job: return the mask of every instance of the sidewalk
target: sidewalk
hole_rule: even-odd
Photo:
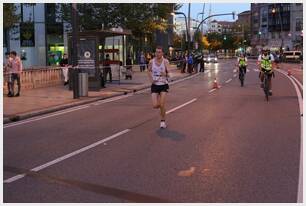
[[[105,88],[102,89],[98,92],[88,91],[88,97],[81,97],[78,99],[73,99],[73,91],[69,91],[68,86],[59,85],[61,86],[40,88],[36,89],[21,91],[21,97],[8,97],[4,93],[3,100],[3,113],[4,123],[21,120],[39,115],[48,113],[96,101],[137,91],[150,87],[148,80],[147,72],[140,72],[138,67],[135,67],[132,80],[121,80],[119,85],[118,81],[113,81],[113,83],[107,83]],[[183,74],[177,69],[175,65],[171,65],[169,69],[170,77],[170,81],[174,81],[190,75],[185,73]]]

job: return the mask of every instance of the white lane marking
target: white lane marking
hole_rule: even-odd
[[[169,85],[171,85],[184,81],[192,78],[197,76],[201,74],[202,73],[198,73],[196,74],[195,74],[191,76],[186,77],[182,79],[178,80],[174,82],[170,82]]]
[[[249,68],[248,70],[247,68],[247,72],[250,72]]]
[[[127,129],[113,135],[103,139],[99,141],[82,148],[71,153],[70,153],[58,158],[44,164],[36,167],[30,170],[36,172],[46,168],[50,166],[60,162],[74,156],[93,148],[101,144],[111,140],[124,134],[132,130],[128,129]],[[26,174],[20,174],[13,177],[4,180],[4,183],[11,183],[22,178],[26,176]]]
[[[234,76],[234,78],[238,76],[236,74],[232,75]]]
[[[7,128],[20,125],[28,123],[37,121],[51,117],[60,115],[75,111],[87,108],[90,106],[87,105],[85,106],[78,107],[76,108],[68,109],[48,115],[43,115],[45,116],[31,118],[27,120],[25,120],[15,123],[10,123],[3,126],[4,129]]]
[[[208,92],[210,93],[216,90],[217,89],[213,89]]]
[[[293,84],[297,94],[298,98],[299,107],[300,113],[300,126],[301,130],[300,135],[301,142],[300,147],[300,154],[299,171],[299,177],[298,188],[297,201],[298,203],[302,203],[303,201],[303,164],[303,115],[303,99],[301,93],[301,92],[298,87],[294,80],[288,76],[285,72],[279,70],[275,70],[281,73],[289,79],[292,83]]]
[[[259,69],[252,69],[256,72],[259,72]]]
[[[303,89],[303,85],[299,82],[301,81],[297,80],[294,76],[291,76],[296,82],[300,87],[302,91]]]
[[[225,82],[228,83],[233,80],[232,79],[232,78],[229,79]]]
[[[183,107],[196,101],[198,99],[196,98],[193,99],[185,103],[170,110],[165,113],[168,114],[174,112],[174,111],[179,109]]]

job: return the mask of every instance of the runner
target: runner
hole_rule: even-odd
[[[163,57],[163,51],[162,47],[158,46],[157,46],[155,55],[157,55],[149,62],[148,73],[149,78],[152,83],[151,88],[153,108],[158,109],[159,107],[161,117],[160,128],[166,128],[165,117],[166,113],[165,104],[166,93],[168,92],[169,87],[167,77],[168,77],[168,73],[169,61]]]

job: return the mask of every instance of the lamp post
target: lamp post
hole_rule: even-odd
[[[175,15],[183,15],[185,20],[186,29],[188,42],[187,44],[188,56],[190,53],[190,35],[187,23],[187,19],[186,15],[182,12],[173,12],[170,14],[174,16]]]
[[[232,15],[233,15],[233,19],[235,19],[235,12],[231,12],[233,13],[227,13],[219,14],[211,15],[202,20],[198,26],[195,32],[197,32],[198,31],[200,26],[201,26],[204,21],[205,23],[205,19],[206,20],[209,18],[217,16]]]
[[[77,66],[78,63],[77,62],[78,40],[78,30],[77,11],[77,5],[76,3],[72,3],[72,48],[72,63],[73,67]],[[78,83],[78,71],[77,69],[73,69],[73,97],[74,99],[79,98]]]
[[[217,16],[232,15],[234,20],[235,18],[235,12],[231,12],[233,13],[227,13],[219,14],[211,15],[202,20],[198,26],[197,27],[195,31],[195,33],[199,30],[200,26],[209,18]]]

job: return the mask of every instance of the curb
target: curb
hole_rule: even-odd
[[[145,85],[139,88],[124,92],[119,92],[118,94],[114,94],[106,97],[98,97],[87,100],[82,100],[79,102],[69,103],[61,105],[56,106],[46,109],[37,110],[25,113],[23,113],[11,116],[12,117],[7,117],[3,118],[3,124],[12,123],[10,122],[15,122],[37,116],[55,112],[73,107],[79,106],[91,103],[102,100],[109,99],[114,97],[126,95],[130,93],[133,93],[147,89],[151,87],[151,85]],[[198,73],[196,73],[189,76],[184,76],[186,77],[172,79],[171,82],[174,82],[188,77],[193,76]]]

